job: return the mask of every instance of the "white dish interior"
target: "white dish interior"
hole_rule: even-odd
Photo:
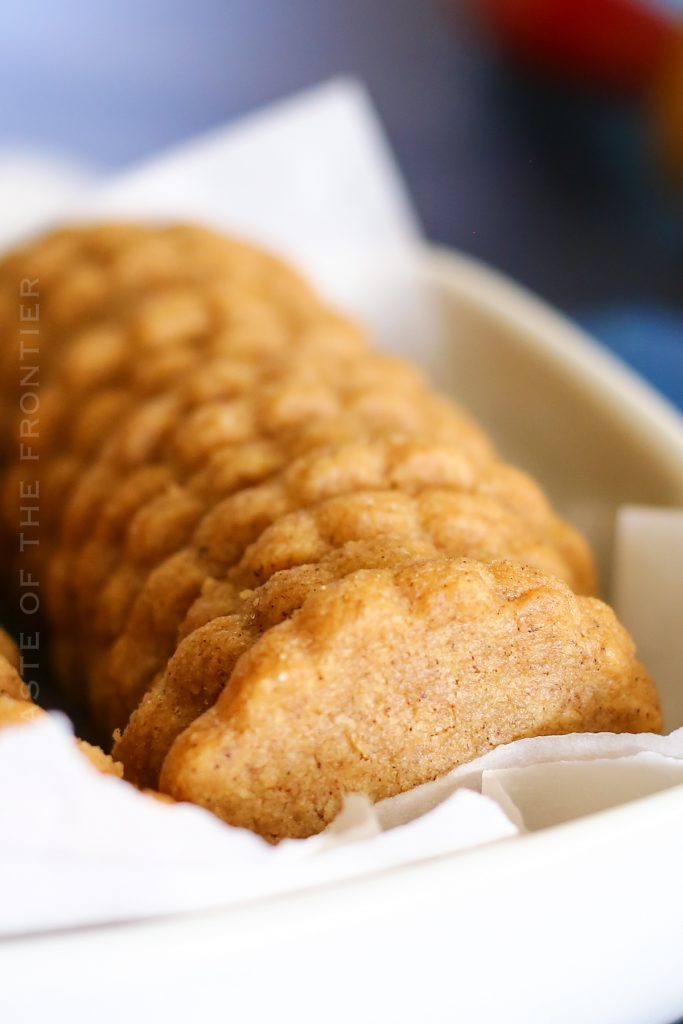
[[[132,1012],[133,1019],[200,1020],[218,1009],[235,1019],[350,1020],[658,1021],[683,1013],[683,973],[677,953],[681,904],[680,870],[683,854],[683,791],[683,786],[612,811],[526,837],[313,893],[297,895],[225,911],[150,924],[105,928],[7,943],[0,947],[0,1007],[8,1020],[34,1020],[59,1004],[77,1021],[91,1016],[101,1024]],[[590,534],[607,587],[614,513],[620,504],[683,505],[683,421],[662,399],[550,309],[494,273],[461,256],[426,248],[416,264],[399,269],[388,264],[367,282],[367,317],[372,321],[372,295],[393,296],[391,325],[383,328],[385,344],[422,365],[440,388],[461,401],[490,431],[505,457],[533,473],[545,486],[562,513]],[[428,337],[410,329],[416,279],[436,298],[434,326]]]

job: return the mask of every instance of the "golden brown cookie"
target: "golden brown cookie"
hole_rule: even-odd
[[[15,643],[4,630],[0,629],[0,694],[10,699],[20,701],[28,699],[28,690],[20,676],[20,658],[19,651]]]
[[[306,836],[321,830],[338,812],[344,792],[364,792],[375,802],[437,777],[496,746],[522,737],[586,731],[651,731],[662,727],[658,701],[652,682],[635,659],[633,644],[607,607],[596,599],[575,597],[565,585],[532,569],[510,564],[437,559],[394,569],[358,571],[311,594],[292,617],[268,630],[238,661],[216,704],[175,740],[161,773],[161,788],[178,799],[197,802],[231,823],[254,830],[271,839]]]

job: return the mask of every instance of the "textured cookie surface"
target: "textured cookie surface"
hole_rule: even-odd
[[[362,570],[309,596],[299,611],[267,632],[241,657],[217,703],[177,739],[162,769],[162,788],[177,798],[199,802],[229,821],[273,838],[308,835],[319,830],[336,815],[344,792],[364,792],[377,801],[434,778],[500,744],[526,736],[590,731],[643,731],[661,728],[654,686],[635,658],[632,642],[607,607],[595,599],[575,597],[566,586],[532,570],[508,564],[439,559],[392,569]]]
[[[0,629],[0,695],[11,701],[28,701],[28,689],[24,684],[19,673],[20,661],[18,648],[4,630]],[[9,713],[9,703],[5,710]]]
[[[590,558],[582,540],[554,517],[530,481],[497,463],[477,464],[464,453],[444,445],[384,442],[329,449],[294,462],[282,476],[261,487],[247,488],[218,504],[196,533],[194,547],[174,557],[151,576],[109,660],[104,679],[94,680],[96,705],[102,707],[112,700],[111,726],[119,726],[134,707],[148,682],[161,670],[176,641],[190,630],[192,617],[208,620],[198,607],[209,583],[228,573],[238,590],[259,585],[280,569],[316,561],[347,541],[386,537],[432,538],[443,553],[483,558],[508,557],[555,573],[580,591],[590,585]],[[122,577],[112,579],[110,595]],[[366,491],[367,484],[376,485],[377,491]],[[429,487],[430,479],[443,487]],[[208,599],[215,604],[215,588]]]

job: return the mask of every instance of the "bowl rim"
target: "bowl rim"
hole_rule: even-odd
[[[599,343],[566,315],[513,279],[472,256],[444,246],[426,244],[420,247],[418,265],[443,288],[486,308],[488,315],[517,329],[520,343],[528,349],[543,353],[572,377],[588,385],[594,394],[609,399],[615,412],[628,413],[629,422],[656,430],[661,446],[670,445],[670,452],[683,457],[683,414],[670,401],[616,355]],[[683,465],[678,471],[683,481]]]

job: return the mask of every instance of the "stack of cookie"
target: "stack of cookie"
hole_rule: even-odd
[[[430,779],[500,743],[526,735],[583,730],[657,729],[660,715],[653,685],[635,660],[632,643],[606,607],[591,597],[595,576],[584,539],[555,516],[536,484],[499,460],[485,436],[452,404],[434,394],[414,368],[372,351],[358,329],[328,309],[294,273],[269,255],[198,228],[107,225],[57,232],[9,256],[0,268],[5,536],[16,537],[24,494],[40,494],[40,541],[19,554],[44,587],[55,661],[66,686],[86,704],[101,733],[116,734],[116,753],[131,780],[207,806],[224,818],[274,839],[316,833],[335,815],[344,792],[363,791],[376,800]],[[30,439],[20,401],[28,324],[37,325],[40,410]],[[39,320],[22,318],[21,290],[37,292]]]

